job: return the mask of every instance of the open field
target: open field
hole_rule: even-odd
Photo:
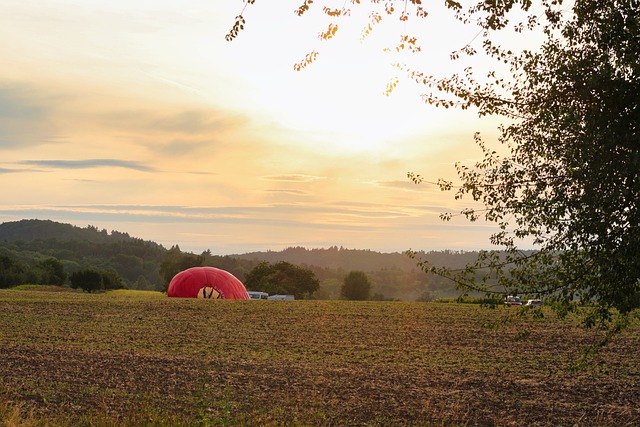
[[[170,299],[153,293],[119,292],[93,295],[77,293],[0,290],[0,424],[28,425],[329,425],[606,426],[640,426],[640,327],[633,325],[599,353],[586,369],[576,372],[568,369],[594,334],[576,327],[570,319],[559,321],[550,313],[541,320],[525,319],[495,327],[511,309],[484,310],[475,305],[383,302],[313,301],[243,301]]]

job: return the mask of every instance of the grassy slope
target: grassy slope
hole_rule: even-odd
[[[502,323],[510,309],[484,310],[472,305],[375,302],[320,301],[223,301],[169,299],[156,293],[120,292],[92,295],[87,294],[0,290],[0,421],[18,418],[14,409],[22,409],[22,419],[58,424],[117,425],[266,425],[425,425],[432,424],[490,425],[542,425],[640,425],[640,328],[636,325],[603,350],[588,370],[573,374],[568,368],[594,333],[575,327],[570,320],[560,321],[549,315],[537,322],[528,319]],[[531,335],[523,334],[523,328],[531,328]]]

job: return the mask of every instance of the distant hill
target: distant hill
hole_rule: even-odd
[[[157,243],[132,237],[127,232],[100,230],[94,226],[80,227],[48,220],[25,219],[20,221],[0,223],[0,257],[4,256],[23,264],[33,266],[51,257],[61,261],[67,273],[89,268],[114,271],[123,278],[128,286],[135,289],[161,289],[164,280],[160,272],[162,263],[169,257],[181,252],[178,246],[169,250]],[[389,298],[409,300],[430,296],[448,296],[457,294],[451,281],[438,276],[424,273],[417,265],[417,261],[402,253],[383,253],[370,250],[350,249],[334,246],[329,248],[309,249],[302,247],[291,247],[281,251],[255,252],[224,256],[211,255],[208,251],[201,255],[203,264],[225,269],[243,280],[246,274],[262,261],[273,263],[283,261],[309,268],[321,282],[321,289],[315,297],[327,299],[339,299],[343,278],[351,271],[364,271],[372,282],[372,293]],[[458,269],[475,259],[478,252],[450,251],[419,252],[417,257],[434,265]]]
[[[102,230],[90,225],[84,228],[48,220],[30,219],[0,224],[0,256],[21,264],[22,271],[31,268],[48,259],[53,258],[61,262],[67,275],[83,269],[113,270],[125,280],[127,285],[136,288],[154,289],[162,287],[162,279],[160,275],[160,265],[168,250],[156,243],[132,237],[123,232]]]
[[[109,243],[121,241],[125,241],[140,240],[131,237],[128,233],[119,232],[114,230],[109,234],[106,229],[100,230],[94,226],[89,225],[85,228],[82,228],[68,224],[56,222],[49,220],[27,219],[14,222],[7,222],[0,224],[0,241],[25,241],[54,239],[62,241],[69,241],[78,240],[96,243]]]
[[[320,268],[339,269],[347,271],[357,270],[362,271],[377,271],[383,269],[398,269],[404,271],[413,271],[417,269],[416,262],[403,253],[383,253],[371,250],[351,249],[334,246],[329,248],[309,249],[297,246],[279,251],[268,251],[229,255],[233,258],[250,261],[264,261],[272,263],[284,261],[297,265],[315,266]],[[92,225],[82,228],[69,224],[56,222],[49,220],[26,219],[14,222],[7,222],[0,224],[0,242],[47,240],[54,239],[61,242],[80,241],[103,244],[114,244],[120,242],[142,242],[142,240],[132,237],[127,232],[100,230]],[[444,265],[454,268],[460,268],[475,258],[477,252],[453,251],[418,252],[420,257],[438,265]],[[144,241],[145,245],[154,247],[161,251],[165,251],[161,245],[151,241]]]
[[[298,265],[312,265],[325,268],[337,268],[347,270],[360,270],[364,271],[395,267],[405,270],[415,269],[416,263],[404,254],[400,253],[382,253],[370,250],[348,249],[335,247],[316,249],[307,249],[303,247],[292,247],[279,251],[255,252],[232,256],[242,259],[257,259],[271,263],[283,261]]]
[[[383,253],[370,250],[352,249],[347,249],[340,247],[334,246],[326,249],[307,249],[303,247],[291,247],[281,251],[255,252],[232,256],[238,258],[248,260],[256,259],[272,263],[282,261],[289,262],[293,264],[315,266],[323,268],[341,269],[347,271],[355,270],[364,271],[376,271],[384,269],[397,269],[408,272],[418,269],[416,260],[412,259],[405,253]],[[418,258],[429,261],[435,265],[442,265],[454,268],[461,268],[476,258],[478,252],[464,251],[446,251],[417,252]]]

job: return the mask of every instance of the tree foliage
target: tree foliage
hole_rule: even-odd
[[[466,209],[461,213],[472,221],[482,218],[498,225],[490,241],[507,249],[506,258],[487,252],[467,269],[452,276],[462,288],[492,292],[509,292],[516,289],[527,293],[558,298],[562,311],[572,309],[574,299],[596,304],[584,319],[587,326],[609,322],[613,309],[625,315],[637,306],[640,286],[640,212],[638,204],[640,193],[640,8],[639,2],[583,0],[576,2],[569,17],[552,19],[544,29],[548,37],[539,51],[523,53],[508,60],[515,75],[506,87],[508,96],[479,107],[487,113],[499,113],[514,120],[500,129],[500,142],[509,149],[502,157],[489,148],[478,134],[476,140],[483,153],[483,159],[472,166],[456,165],[461,184],[455,198],[467,196],[483,204],[484,209]],[[489,287],[469,279],[478,268],[487,268],[487,277],[497,277],[497,287]],[[524,239],[540,249],[532,255],[524,256],[518,251]]]
[[[365,273],[361,271],[352,271],[345,277],[341,292],[342,297],[348,300],[368,300],[370,296],[371,286],[369,279]]]
[[[304,299],[319,289],[319,282],[311,270],[302,266],[297,266],[284,261],[273,264],[266,262],[261,262],[247,274],[244,283],[248,290],[266,292],[270,294],[282,294],[293,295],[298,299]]]
[[[28,268],[23,264],[15,261],[10,257],[2,255],[0,258],[0,288],[8,288],[25,283],[24,278]]]
[[[57,258],[49,258],[38,263],[34,268],[37,278],[35,283],[39,284],[56,285],[61,286],[66,282],[67,274],[64,270],[63,264]]]
[[[103,287],[106,290],[126,289],[127,287],[120,276],[113,270],[104,270],[100,271]]]
[[[163,290],[166,291],[173,277],[179,272],[192,267],[199,267],[203,265],[204,257],[203,255],[196,255],[189,253],[185,253],[181,251],[178,245],[175,245],[167,251],[163,260],[160,265],[160,273],[164,281]]]
[[[128,233],[115,231],[108,232],[93,226],[83,228],[46,220],[23,220],[14,222],[0,223],[0,253],[24,265],[29,273],[22,277],[20,284],[33,283],[61,285],[67,283],[60,273],[67,275],[76,271],[92,268],[103,270],[114,270],[127,286],[134,285],[141,275],[151,283],[154,289],[160,290],[161,280],[159,273],[159,265],[167,250],[157,243],[130,237]],[[56,264],[49,259],[59,260],[60,266]],[[65,271],[60,271],[61,266]]]
[[[113,270],[105,270],[87,269],[72,273],[69,277],[72,289],[80,289],[89,293],[106,290],[125,289],[126,287],[121,277]]]
[[[74,272],[70,277],[71,287],[74,289],[81,289],[86,292],[90,293],[104,289],[101,273],[95,270],[87,269],[89,270],[85,270]]]
[[[11,257],[4,255],[0,255],[0,288],[7,288],[19,285],[26,284],[63,285],[67,278],[67,274],[62,263],[58,259],[50,257],[44,260],[38,262],[32,266],[27,265]]]
[[[401,63],[395,66],[427,90],[422,98],[431,105],[475,109],[480,116],[494,115],[503,117],[504,123],[499,129],[500,149],[494,151],[479,133],[474,136],[483,158],[473,165],[456,164],[460,184],[441,180],[436,183],[442,190],[454,190],[456,199],[471,197],[474,206],[458,213],[472,221],[483,219],[498,226],[490,241],[505,250],[484,252],[464,269],[454,271],[422,261],[423,270],[449,277],[463,290],[499,294],[517,291],[558,299],[560,313],[572,309],[576,299],[594,306],[585,319],[585,325],[606,324],[615,310],[625,315],[638,305],[640,286],[640,175],[640,3],[636,0],[577,0],[570,3],[559,0],[528,0],[480,1],[467,7],[456,1],[444,0],[456,19],[466,25],[478,25],[479,33],[477,39],[450,52],[452,61],[481,53],[494,60],[495,68],[480,77],[471,66],[449,76],[434,77],[433,70],[415,70]],[[349,16],[364,3],[371,5],[370,21],[362,33],[364,39],[390,16],[403,21],[426,18],[429,12],[420,0],[389,2],[351,0],[341,9],[322,8],[323,13],[336,21]],[[507,31],[518,33],[533,31],[544,36],[540,48],[518,50],[496,42],[495,33]],[[403,33],[395,50],[420,52],[418,40]],[[335,23],[319,34],[321,39],[333,39],[339,28]],[[313,63],[319,54],[313,52],[294,68],[301,69]],[[295,12],[304,15],[316,5],[306,0]],[[417,183],[425,182],[422,176],[410,173],[408,177]],[[394,78],[387,88],[391,93],[399,81]],[[537,248],[534,253],[520,251],[523,246]],[[444,213],[443,220],[449,220],[456,214]]]

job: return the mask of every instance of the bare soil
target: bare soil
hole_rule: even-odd
[[[171,420],[188,425],[341,425],[592,426],[640,426],[640,328],[634,324],[579,370],[573,370],[582,349],[594,340],[595,331],[579,328],[572,319],[558,320],[546,308],[544,319],[512,319],[513,309],[489,310],[470,305],[378,302],[308,301],[213,301],[154,298],[146,296],[0,291],[0,395],[10,404],[33,408],[40,417],[52,419],[63,416],[72,421],[95,413],[126,424],[133,417],[151,420],[153,414],[170,426]]]

